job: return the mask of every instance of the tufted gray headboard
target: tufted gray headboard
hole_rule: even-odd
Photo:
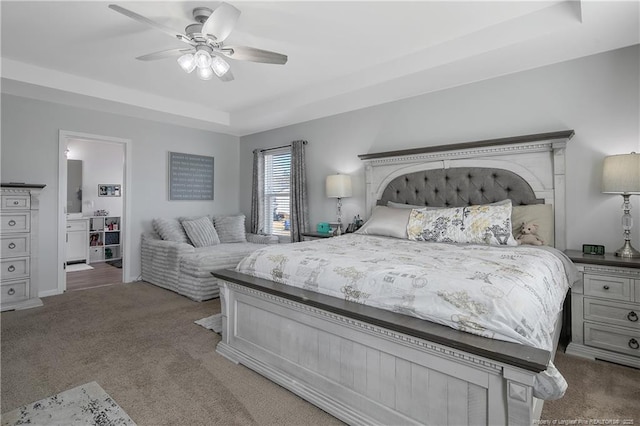
[[[389,201],[411,205],[441,207],[456,207],[491,203],[511,198],[513,205],[544,204],[544,199],[536,198],[535,193],[527,181],[515,173],[508,170],[493,168],[469,167],[456,167],[457,168],[423,170],[399,176],[392,180],[384,190],[377,204],[386,205]]]
[[[565,149],[567,142],[574,134],[573,130],[561,131],[411,149],[364,154],[358,156],[364,161],[365,175],[365,220],[377,204],[385,204],[389,201],[414,205],[441,207],[491,203],[509,198],[514,205],[550,203],[553,210],[555,235],[555,247],[562,250],[566,249],[565,166]]]

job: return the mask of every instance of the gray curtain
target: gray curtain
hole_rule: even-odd
[[[250,232],[256,234],[262,234],[264,230],[264,154],[261,150],[257,149],[253,151],[253,170],[252,193],[251,213],[250,222]]]
[[[309,217],[307,197],[306,169],[305,158],[305,147],[306,141],[299,140],[291,143],[291,177],[290,192],[291,190],[290,203],[291,237],[292,242],[298,242],[303,240],[302,233],[307,232],[308,230]]]

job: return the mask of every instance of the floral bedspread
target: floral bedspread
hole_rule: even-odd
[[[577,271],[563,253],[554,249],[529,246],[496,246],[417,242],[408,240],[366,235],[349,234],[339,237],[293,244],[276,245],[255,251],[238,264],[237,271],[257,277],[409,315],[489,338],[513,342],[552,351],[555,321],[569,287],[577,278]],[[547,371],[539,374],[534,391],[535,396],[545,399],[560,398],[564,393],[567,384],[551,363]]]

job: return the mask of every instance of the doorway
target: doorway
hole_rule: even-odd
[[[60,267],[58,273],[58,292],[96,287],[116,283],[129,282],[128,254],[130,250],[130,196],[131,192],[130,173],[131,140],[60,130],[59,143],[59,203],[58,216],[59,230],[58,259]]]

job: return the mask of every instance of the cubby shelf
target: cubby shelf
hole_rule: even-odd
[[[90,218],[89,243],[90,258],[88,263],[102,262],[107,261],[118,260],[122,258],[121,239],[121,218],[113,216],[94,216]]]

